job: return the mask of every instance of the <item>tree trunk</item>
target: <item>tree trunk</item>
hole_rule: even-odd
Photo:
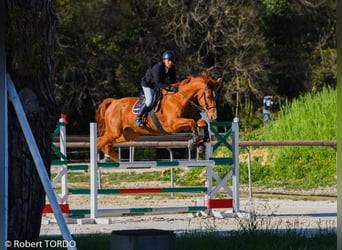
[[[30,125],[48,172],[50,172],[51,150],[51,135],[56,123],[54,91],[53,82],[53,69],[52,56],[56,18],[50,0],[40,1],[27,0],[23,1],[14,1],[6,0],[7,14],[7,35],[6,39],[7,69],[11,76],[22,101]],[[42,210],[45,204],[45,193],[37,171],[12,105],[9,103],[8,125],[9,129],[9,168],[8,229],[8,240],[37,241],[39,238]]]

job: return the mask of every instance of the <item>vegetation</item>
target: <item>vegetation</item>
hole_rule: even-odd
[[[214,78],[223,76],[223,81],[218,93],[218,105],[219,119],[223,121],[231,121],[233,116],[241,117],[243,128],[256,128],[263,122],[255,118],[255,113],[262,104],[263,95],[274,95],[280,100],[291,99],[311,91],[320,91],[323,86],[336,86],[336,40],[335,36],[336,2],[331,0],[320,3],[309,1],[264,0],[260,1],[225,1],[203,0],[197,1],[159,0],[137,1],[99,0],[62,0],[53,2],[58,16],[57,35],[57,46],[55,52],[55,75],[57,107],[59,111],[67,114],[70,122],[69,133],[87,134],[89,122],[94,120],[94,113],[99,103],[106,97],[138,96],[141,89],[139,84],[140,79],[149,64],[160,59],[160,55],[164,49],[176,50],[178,78],[182,79],[190,75],[206,71]]]
[[[257,231],[252,233],[245,231],[234,231],[226,234],[222,233],[220,234],[212,232],[207,233],[203,232],[195,232],[176,235],[176,250],[213,250],[217,249],[221,250],[230,249],[272,250],[275,249],[286,250],[290,249],[331,250],[337,248],[336,232],[324,231],[319,232],[313,236],[308,236],[303,233],[298,233],[294,230],[280,231],[275,230],[271,231]],[[97,249],[100,241],[102,250],[110,249],[110,235],[106,234],[97,234],[95,235],[79,235],[74,237],[78,249],[83,250]],[[41,240],[44,244],[45,240],[53,240],[58,238],[44,236]],[[56,250],[65,249],[61,247],[55,247]],[[40,249],[52,249],[44,247]]]
[[[291,188],[310,188],[323,187],[336,184],[336,149],[325,147],[275,147],[273,148],[267,148],[266,155],[254,159],[253,163],[253,183],[256,183],[269,186],[279,185]],[[336,94],[336,90],[329,88],[325,88],[321,91],[316,93],[309,93],[285,105],[276,120],[264,125],[263,127],[246,135],[244,139],[251,140],[335,140],[337,131]],[[246,178],[246,172],[242,177]]]
[[[218,249],[247,249],[254,250],[263,249],[261,250],[286,249],[336,249],[336,233],[332,232],[328,234],[319,234],[313,237],[306,237],[305,235],[296,233],[294,230],[290,230],[283,232],[275,230],[276,231],[256,231],[251,233],[246,231],[240,232],[238,231],[230,233],[226,235],[222,235],[215,233],[186,234],[177,238],[176,245],[176,249],[197,250],[201,249],[204,250],[209,249],[213,250]],[[332,245],[326,245],[324,240],[329,240]]]

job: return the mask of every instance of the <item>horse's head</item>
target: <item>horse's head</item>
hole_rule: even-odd
[[[222,79],[223,78],[219,78],[216,80],[209,78],[207,74],[203,74],[199,77],[201,77],[203,82],[203,86],[202,90],[199,91],[198,96],[198,101],[199,105],[203,108],[206,113],[208,117],[209,121],[215,120],[217,118],[216,101],[216,91],[217,87],[221,81]]]

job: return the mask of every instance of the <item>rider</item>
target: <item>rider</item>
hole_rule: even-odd
[[[141,83],[145,98],[144,104],[143,104],[135,121],[134,125],[140,127],[144,127],[144,123],[143,119],[144,115],[151,107],[152,102],[154,94],[156,88],[162,88],[168,91],[176,92],[178,91],[176,87],[171,86],[165,82],[166,78],[169,78],[171,83],[177,82],[176,77],[176,69],[174,65],[175,57],[175,53],[170,50],[166,50],[162,55],[162,61],[156,63],[147,69],[145,76],[141,79]]]

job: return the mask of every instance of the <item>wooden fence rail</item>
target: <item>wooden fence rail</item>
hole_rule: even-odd
[[[177,134],[165,136],[143,136],[136,139],[132,141],[118,144],[114,145],[114,147],[173,147],[188,147],[188,141],[192,139],[192,134],[188,133],[177,133]],[[243,147],[258,146],[326,146],[335,148],[337,145],[337,140],[266,140],[264,141],[239,141],[239,146]],[[90,148],[89,136],[67,136],[67,148]],[[59,138],[55,138],[54,141],[55,145],[59,147]],[[216,143],[215,139],[212,144]]]
[[[336,147],[337,145],[337,141],[335,140],[271,140],[267,141],[239,141],[239,146],[243,147],[256,146],[323,146]]]

